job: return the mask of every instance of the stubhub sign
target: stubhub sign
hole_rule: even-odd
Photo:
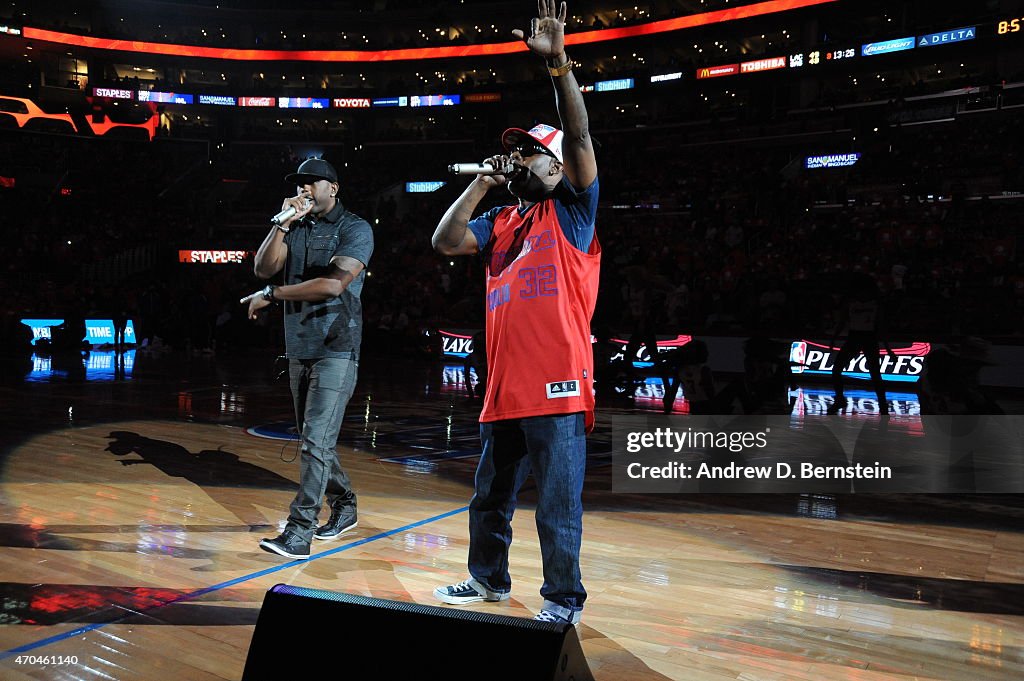
[[[114,327],[112,319],[85,319],[86,334],[85,340],[94,345],[114,344]],[[51,339],[51,327],[60,325],[65,321],[61,319],[21,319],[22,323],[30,327],[33,333],[33,345],[41,339]],[[132,320],[128,320],[125,332],[125,343],[135,343],[136,339]]]

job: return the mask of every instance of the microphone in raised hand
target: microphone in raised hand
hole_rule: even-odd
[[[287,206],[277,214],[271,218],[271,224],[275,226],[280,226],[300,213],[300,209],[293,204]],[[303,216],[312,208],[312,199],[308,196],[300,196],[294,198],[302,199],[304,203],[304,207],[302,208]]]
[[[456,175],[509,175],[515,172],[515,167],[511,161],[506,161],[504,164],[496,163],[491,160],[488,160],[482,163],[461,163],[451,164],[447,167],[449,172]]]

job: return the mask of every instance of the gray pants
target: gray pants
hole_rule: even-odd
[[[336,446],[347,403],[354,391],[358,367],[358,359],[323,358],[302,360],[291,359],[289,363],[290,384],[293,397],[297,427],[302,439],[299,489],[291,505],[286,529],[310,542],[317,525],[317,518],[325,493],[330,505],[356,505],[356,497],[352,490],[348,475],[341,467],[336,450]]]

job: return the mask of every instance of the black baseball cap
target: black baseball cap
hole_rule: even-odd
[[[284,181],[299,185],[323,179],[333,183],[338,183],[338,176],[336,170],[330,163],[325,160],[316,158],[312,158],[304,161],[298,166],[297,171],[286,176]]]

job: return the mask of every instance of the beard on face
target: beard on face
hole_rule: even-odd
[[[532,202],[538,202],[546,197],[551,191],[544,183],[538,175],[528,168],[524,167],[510,179],[507,186],[510,193],[520,199]]]

